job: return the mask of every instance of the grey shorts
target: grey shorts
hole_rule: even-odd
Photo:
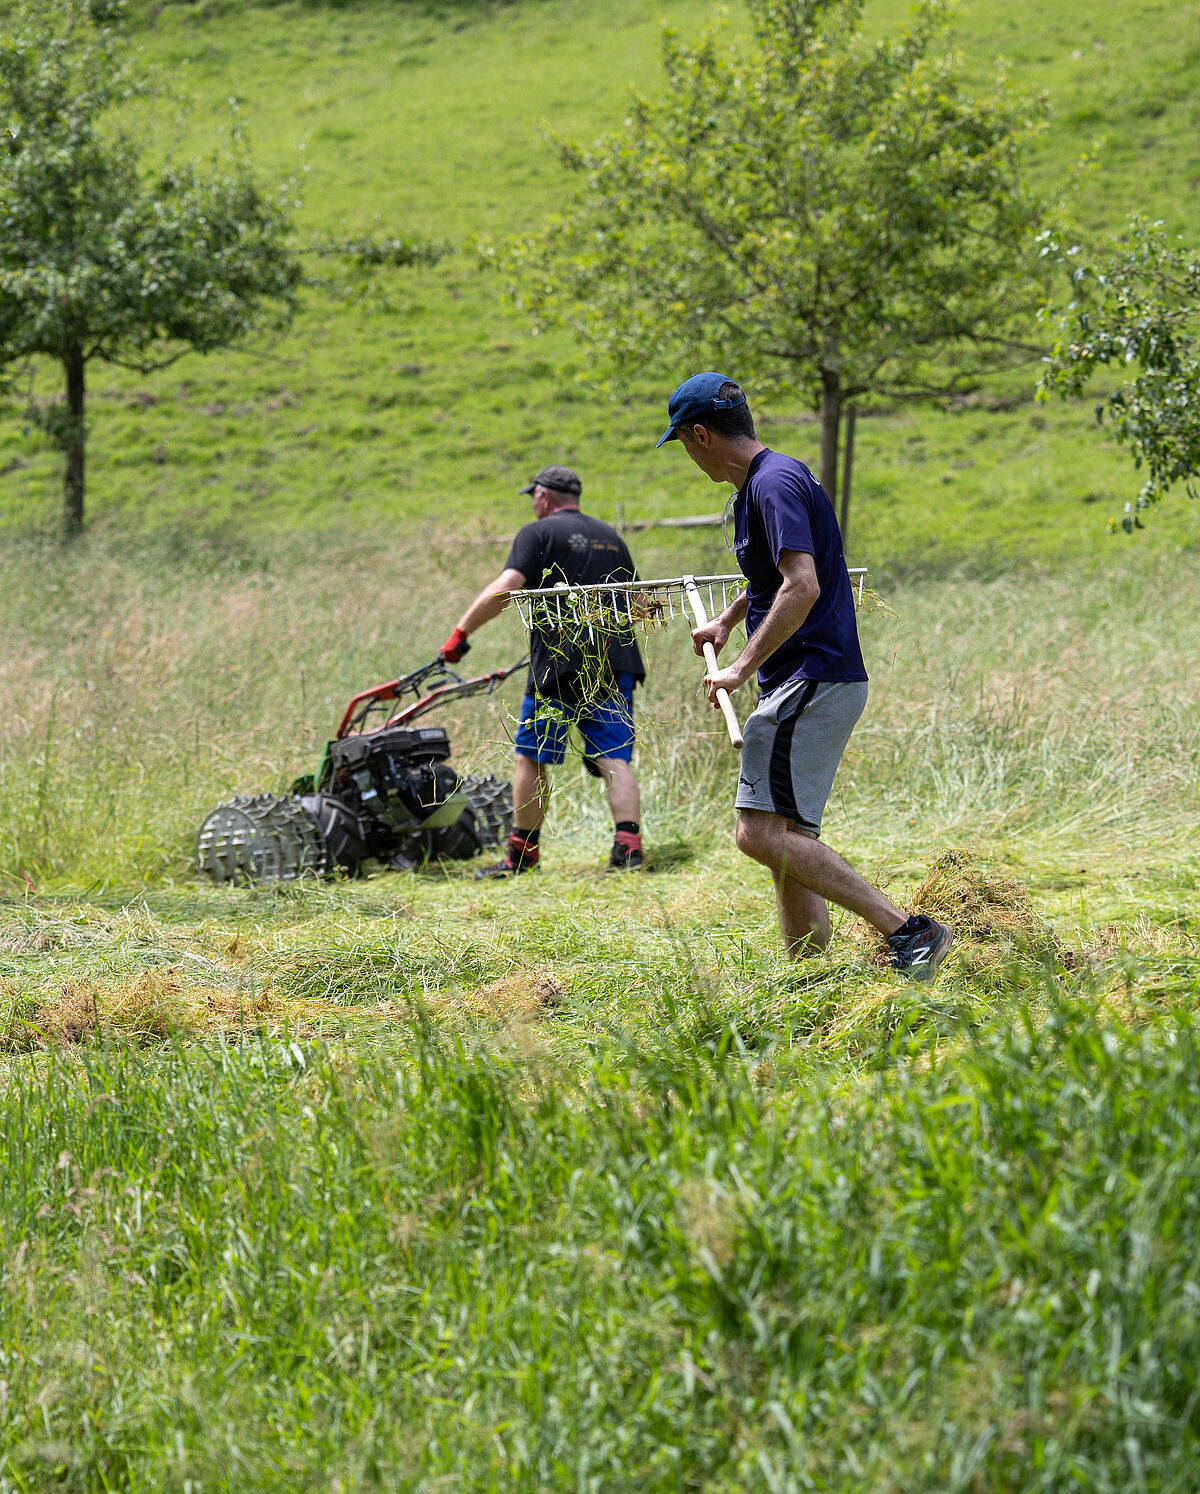
[[[769,811],[818,834],[839,761],[867,701],[867,682],[818,682],[799,680],[787,683],[763,697],[744,725],[736,808]]]

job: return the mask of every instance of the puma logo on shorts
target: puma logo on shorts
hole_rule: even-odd
[[[736,808],[768,811],[818,833],[840,759],[867,701],[868,688],[866,681],[822,681],[791,680],[763,697],[744,725]]]

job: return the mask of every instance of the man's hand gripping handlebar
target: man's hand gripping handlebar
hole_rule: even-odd
[[[448,663],[457,663],[471,650],[467,635],[460,626],[455,626],[439,653],[439,660]]]

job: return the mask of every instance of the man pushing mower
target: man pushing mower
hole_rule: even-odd
[[[570,728],[577,727],[583,741],[585,767],[605,782],[615,827],[608,871],[637,870],[643,866],[639,787],[630,765],[634,741],[633,690],[646,674],[633,634],[591,629],[582,621],[569,629],[535,625],[530,632],[530,670],[515,740],[513,828],[506,857],[476,873],[479,878],[504,879],[524,873],[538,864],[540,834],[549,798],[549,767],[563,763]],[[554,465],[543,468],[521,492],[531,496],[535,518],[515,536],[504,570],[470,604],[440,651],[445,662],[458,662],[467,651],[469,635],[505,610],[513,590],[634,580],[636,572],[629,550],[615,529],[580,512],[581,480],[571,468]]]

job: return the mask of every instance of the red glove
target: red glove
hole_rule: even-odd
[[[454,663],[460,661],[468,651],[470,647],[466,633],[460,627],[456,626],[440,651],[439,656],[444,662]]]

